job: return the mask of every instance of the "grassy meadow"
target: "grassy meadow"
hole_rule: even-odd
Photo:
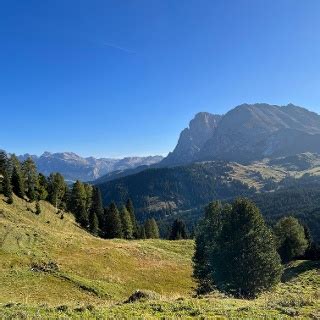
[[[255,318],[281,319],[285,318],[320,319],[320,266],[319,262],[297,261],[287,266],[282,283],[275,288],[273,292],[266,293],[255,300],[236,299],[217,293],[208,296],[194,297],[195,284],[191,276],[192,268],[193,241],[139,240],[132,241],[120,240],[105,240],[94,237],[83,230],[76,224],[72,215],[64,212],[62,220],[59,212],[46,202],[41,202],[41,213],[38,217],[35,213],[35,206],[15,197],[13,206],[6,204],[2,196],[0,202],[0,319],[66,319],[70,318],[87,319],[123,318],[134,319],[173,318]],[[146,291],[146,297],[131,303],[125,303],[129,296],[136,290]]]

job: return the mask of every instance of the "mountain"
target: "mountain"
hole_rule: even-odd
[[[189,127],[185,129],[181,132],[179,140],[177,145],[173,152],[170,152],[166,158],[162,161],[161,165],[165,166],[191,162],[209,139],[213,136],[222,116],[218,115],[214,115],[206,112],[199,112],[190,122]]]
[[[99,184],[105,206],[113,200],[120,205],[130,197],[135,204],[136,214],[139,220],[143,220],[149,216],[153,216],[162,221],[170,221],[162,230],[167,230],[177,216],[187,221],[189,227],[195,224],[203,212],[203,207],[211,201],[216,200],[229,201],[239,196],[244,196],[256,199],[265,216],[272,220],[284,215],[293,214],[309,225],[315,237],[320,240],[320,232],[316,230],[320,223],[320,201],[318,196],[320,188],[320,154],[310,153],[305,153],[297,155],[253,162],[249,164],[244,164],[222,160],[199,162],[186,165],[166,168],[150,168],[141,172],[114,180]],[[318,195],[312,197],[312,193]],[[271,205],[277,203],[276,207]]]
[[[48,175],[53,172],[60,172],[67,180],[74,181],[78,179],[84,181],[91,181],[96,179],[105,174],[115,171],[130,169],[145,165],[150,165],[158,162],[162,160],[162,156],[134,157],[128,157],[121,159],[98,158],[90,157],[84,158],[72,152],[56,153],[45,152],[40,157],[33,155],[26,154],[18,157],[22,161],[31,156],[35,162],[39,171],[44,174]]]
[[[159,166],[169,166],[185,164],[197,161],[224,160],[240,162],[248,162],[262,159],[267,157],[272,158],[293,155],[305,152],[320,152],[320,116],[303,108],[290,104],[286,106],[280,106],[264,104],[243,104],[231,110],[223,116],[219,116],[206,113],[199,113],[190,123],[190,127],[182,131],[176,148],[161,162]]]

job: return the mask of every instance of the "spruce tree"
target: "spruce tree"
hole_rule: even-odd
[[[52,173],[48,178],[47,182],[48,186],[48,199],[51,204],[56,207],[56,209],[64,207],[63,200],[67,191],[67,187],[65,183],[64,178],[60,173]]]
[[[172,240],[177,240],[186,239],[188,238],[185,224],[182,220],[178,219],[176,219],[173,223],[170,234],[169,239]]]
[[[103,230],[104,218],[104,212],[101,195],[100,189],[94,186],[93,185],[92,193],[91,206],[90,211],[90,215],[94,216],[94,214],[95,214],[98,220],[99,229]]]
[[[278,221],[274,229],[274,233],[275,233],[278,251],[280,255],[283,262],[286,263],[294,259],[295,258],[303,255],[308,247],[308,239],[307,241],[304,228],[295,217],[284,217]]]
[[[5,172],[7,167],[7,159],[8,161],[7,155],[2,149],[0,152],[0,175],[4,175]]]
[[[39,201],[40,200],[47,200],[48,196],[48,182],[46,176],[45,176],[41,173],[39,173],[38,175],[37,192]]]
[[[38,199],[38,175],[35,163],[34,162],[31,157],[29,157],[23,162],[22,166],[22,170],[24,181],[25,193],[28,198],[31,202],[37,199]]]
[[[157,239],[160,237],[159,232],[158,226],[154,218],[151,218],[146,221],[144,226],[146,237],[146,238],[151,239]]]
[[[138,238],[139,229],[138,228],[138,224],[136,219],[135,212],[132,200],[130,199],[128,199],[126,203],[126,208],[128,211],[130,215],[133,228],[133,236],[134,238]]]
[[[119,212],[114,202],[112,202],[108,208],[107,208],[105,216],[105,236],[110,239],[115,238],[121,238],[123,237],[121,220],[120,217]]]
[[[25,194],[24,191],[24,185],[22,176],[20,168],[15,162],[13,165],[13,166],[11,178],[11,183],[13,192],[18,196],[18,197],[23,198]]]
[[[87,228],[89,224],[89,220],[87,206],[87,197],[86,190],[84,184],[77,180],[73,185],[70,198],[70,211],[75,215],[77,223],[78,221],[82,227]]]
[[[195,252],[193,258],[194,267],[193,270],[193,276],[198,283],[197,292],[203,294],[212,291],[214,288],[214,283],[212,275],[212,269],[211,256],[214,256],[218,247],[217,242],[221,232],[224,221],[227,219],[231,209],[229,205],[222,206],[221,202],[217,201],[209,204],[205,209],[204,218],[199,223],[196,229],[195,246]]]
[[[9,173],[7,168],[4,173],[3,182],[3,193],[6,198],[7,196],[7,202],[8,204],[12,204],[13,203],[13,199],[12,188]]]
[[[89,229],[92,234],[97,235],[98,235],[99,231],[99,221],[96,212],[92,210],[90,210],[89,215]]]
[[[211,275],[217,288],[227,293],[230,293],[238,297],[254,298],[260,293],[271,288],[280,281],[282,270],[280,258],[276,250],[272,232],[267,227],[259,210],[253,203],[246,199],[237,199],[232,205],[232,209],[228,217],[224,222],[221,232],[216,241],[217,247],[210,256],[209,259],[211,266]]]
[[[122,206],[120,212],[121,221],[122,225],[122,229],[123,237],[126,239],[132,239],[133,237],[133,227],[131,218],[130,214],[125,206]]]

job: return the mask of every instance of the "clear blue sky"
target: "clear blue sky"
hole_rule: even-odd
[[[180,133],[196,112],[203,111],[222,113],[241,103],[265,102],[276,104],[286,104],[290,102],[320,112],[320,0],[83,0],[1,0],[0,9],[0,109],[1,113],[0,146],[10,152],[39,154],[45,151],[73,151],[82,155],[107,156],[118,157],[128,155],[163,154],[173,149]]]

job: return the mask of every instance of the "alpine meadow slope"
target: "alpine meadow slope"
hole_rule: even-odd
[[[255,318],[267,318],[278,319],[296,317],[317,319],[320,315],[319,288],[320,287],[319,262],[297,261],[287,266],[281,283],[271,292],[267,292],[255,300],[235,299],[216,292],[201,298],[193,297],[195,284],[192,278],[192,258],[194,245],[192,240],[169,241],[161,240],[105,240],[94,237],[82,229],[76,224],[72,215],[63,212],[63,220],[52,205],[44,201],[40,201],[41,211],[40,215],[35,215],[35,203],[31,204],[14,196],[14,204],[7,204],[1,195],[0,200],[0,271],[0,317],[4,319],[30,319],[34,318],[67,319],[118,318],[129,319],[152,318],[214,318],[218,317]]]

